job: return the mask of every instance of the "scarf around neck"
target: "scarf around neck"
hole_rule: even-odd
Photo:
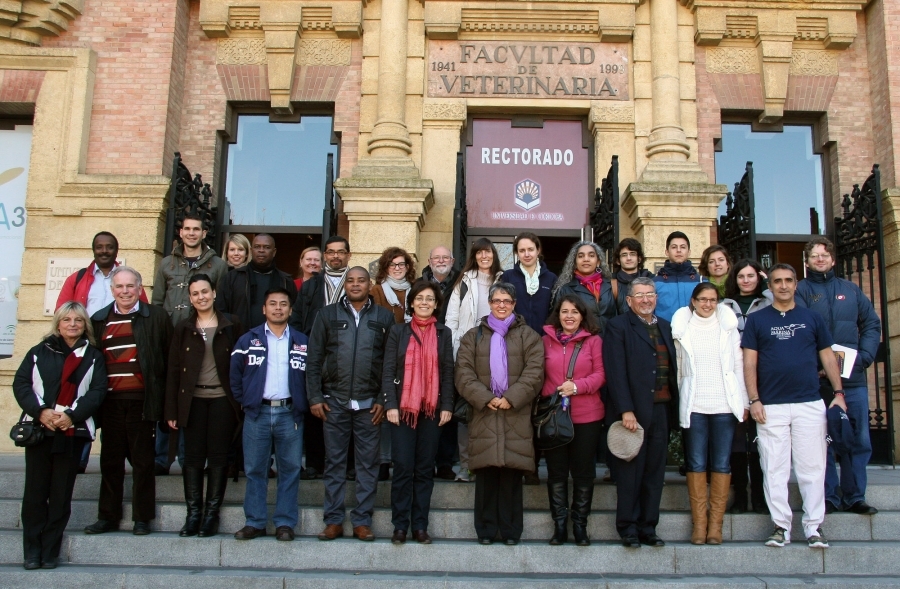
[[[526,269],[520,263],[519,267],[525,278],[526,291],[529,296],[533,296],[539,289],[539,277],[541,270],[540,262],[538,262],[533,275],[529,275]]]
[[[405,279],[398,281],[389,276],[381,284],[385,298],[392,307],[400,307],[405,309],[407,296],[411,287],[410,283]],[[402,302],[399,300],[395,291],[403,291]],[[407,314],[406,321],[410,323],[410,318]]]
[[[509,387],[508,380],[508,352],[505,338],[516,317],[514,312],[504,320],[500,320],[490,313],[487,317],[487,324],[493,331],[490,343],[490,351],[491,389],[495,397],[501,398]]]
[[[68,351],[64,362],[60,384],[60,391],[55,404],[65,407],[72,407],[77,398],[78,388],[78,384],[73,377],[78,370],[84,358],[88,343],[84,340],[79,340],[75,345],[76,347]],[[63,434],[70,437],[75,436],[75,428],[73,423],[73,427],[68,428]],[[64,350],[68,347],[64,345]]]
[[[323,276],[323,280],[325,288],[325,305],[337,303],[344,291],[344,287],[347,273],[349,269],[349,266],[339,270],[333,270],[326,263],[323,267],[325,276]],[[340,278],[339,283],[335,286],[329,278]]]
[[[436,319],[433,315],[423,320],[413,315],[411,321],[412,335],[409,340],[405,356],[403,388],[401,393],[400,404],[401,419],[412,428],[416,427],[419,413],[423,412],[429,420],[434,417],[437,406],[439,388],[438,346],[436,332]]]
[[[578,273],[574,273],[575,278],[594,296],[595,300],[599,301],[603,279],[602,273],[598,270],[588,276],[584,276]]]

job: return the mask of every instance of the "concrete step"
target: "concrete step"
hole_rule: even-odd
[[[615,543],[596,543],[590,547],[550,547],[543,542],[525,542],[513,547],[498,544],[482,546],[473,541],[441,541],[425,546],[413,542],[397,547],[385,539],[365,543],[352,539],[343,539],[325,543],[311,538],[299,538],[292,542],[278,542],[270,537],[241,542],[222,535],[212,538],[179,538],[175,533],[158,533],[140,538],[122,531],[98,536],[76,534],[65,536],[61,560],[78,565],[185,567],[204,569],[234,568],[241,569],[298,569],[331,571],[412,573],[443,572],[482,575],[559,575],[561,570],[571,575],[765,575],[861,575],[900,576],[900,542],[841,542],[826,550],[809,549],[805,544],[795,543],[780,549],[766,547],[760,542],[738,542],[715,546],[694,546],[683,543],[671,543],[661,548],[626,549]],[[0,564],[21,565],[21,532],[0,530]]]
[[[685,589],[695,587],[706,589],[740,588],[745,589],[764,589],[802,585],[818,588],[884,589],[897,586],[897,578],[888,576],[832,575],[755,576],[699,575],[598,575],[554,574],[550,575],[514,574],[475,575],[452,572],[435,572],[430,574],[327,571],[282,569],[265,570],[186,567],[164,567],[69,565],[50,571],[24,571],[20,566],[0,565],[0,585],[6,589],[28,589],[54,587],[65,587],[71,589],[243,589],[319,589],[323,587],[337,587],[349,589],[468,589],[485,586],[500,589]]]
[[[474,503],[475,484],[471,483],[436,481],[432,498],[432,506],[436,508],[455,509],[470,509]],[[660,509],[668,511],[689,511],[689,504],[685,480],[676,473],[667,473]],[[868,484],[866,500],[880,510],[900,511],[900,495],[896,484]],[[156,477],[156,494],[158,501],[181,502],[184,497],[182,477],[178,475]],[[24,487],[24,472],[0,470],[0,499],[21,500],[21,494]],[[78,476],[73,496],[74,500],[97,500],[100,486],[100,474],[90,473]],[[324,486],[321,480],[301,481],[298,500],[301,505],[322,506],[324,498]],[[592,503],[595,510],[616,510],[616,488],[614,484],[597,482]],[[542,484],[535,486],[523,486],[523,501],[525,509],[544,510],[549,508],[546,486]],[[226,492],[226,503],[242,504],[245,490],[246,479],[242,476],[236,483],[229,480]],[[376,506],[390,508],[390,481],[379,482]],[[795,484],[790,484],[789,502],[795,511],[800,509],[801,499]],[[351,482],[347,486],[346,503],[348,507],[355,506],[355,483]],[[130,501],[132,482],[131,476],[125,476],[125,498]],[[268,489],[268,503],[275,503],[275,485],[273,480]]]
[[[827,538],[841,541],[900,540],[900,512],[883,511],[873,516],[839,513],[826,516],[824,528]],[[475,537],[472,509],[438,509],[431,510],[429,532],[435,538],[458,539],[471,539]],[[726,514],[723,524],[723,535],[726,540],[739,541],[754,541],[766,538],[773,528],[770,516],[751,513],[737,515]],[[675,541],[688,541],[691,534],[691,519],[689,511],[666,511],[661,514],[658,532],[664,539]],[[184,503],[157,502],[156,518],[152,523],[152,528],[157,531],[176,532],[181,529],[186,514]],[[523,540],[543,540],[550,537],[553,528],[548,509],[525,511]],[[614,511],[594,511],[589,520],[589,537],[598,540],[617,540]],[[68,530],[75,534],[97,519],[97,506],[95,501],[73,501]],[[300,521],[295,531],[300,535],[315,536],[324,528],[322,507],[303,506],[300,510]],[[223,533],[232,533],[245,525],[243,506],[232,504],[222,507],[220,528]],[[19,527],[20,502],[15,500],[0,500],[0,528],[14,529]],[[373,530],[379,537],[390,537],[394,529],[389,508],[376,508],[373,518]],[[792,532],[795,540],[802,540],[801,512],[794,513]],[[130,504],[125,504],[121,530],[130,530],[132,525]],[[345,533],[349,536],[353,528],[348,519],[345,523]],[[270,520],[274,506],[269,504]],[[269,531],[274,534],[274,528],[270,522]]]

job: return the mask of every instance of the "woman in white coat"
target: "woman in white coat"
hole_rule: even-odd
[[[486,238],[479,238],[471,246],[464,266],[453,288],[447,308],[445,324],[452,331],[453,354],[455,360],[459,347],[459,343],[466,332],[475,327],[491,312],[488,300],[489,288],[500,279],[502,272],[498,252],[490,240]],[[468,468],[468,424],[458,423],[458,444],[460,459],[460,466],[456,480],[466,482],[473,480]]]
[[[680,404],[679,411],[680,426],[687,430],[685,454],[687,477],[693,524],[691,543],[696,544],[722,544],[722,526],[730,485],[730,454],[736,425],[748,417],[749,403],[743,376],[743,364],[737,318],[729,308],[719,304],[718,290],[712,283],[699,283],[691,295],[691,305],[677,310],[671,324],[676,347]],[[707,509],[707,470],[711,471],[709,490],[709,505]]]

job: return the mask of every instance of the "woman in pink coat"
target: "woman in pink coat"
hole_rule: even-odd
[[[545,380],[541,395],[549,396],[557,391],[568,400],[574,428],[574,439],[568,444],[545,452],[548,474],[548,490],[551,513],[556,528],[549,544],[560,545],[567,541],[567,519],[570,511],[573,525],[573,535],[578,546],[588,546],[587,521],[591,506],[594,486],[596,450],[601,433],[605,410],[599,394],[606,381],[602,358],[602,344],[596,319],[578,295],[568,294],[560,298],[550,315],[543,339],[545,354]],[[568,480],[570,472],[574,483],[572,506],[568,508]],[[577,355],[571,379],[567,379],[568,367],[577,348]]]

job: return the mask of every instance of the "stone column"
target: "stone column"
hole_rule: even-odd
[[[690,150],[681,121],[680,94],[677,0],[650,0],[652,96],[652,117],[653,125],[646,148],[648,157],[652,161],[686,162],[690,155]]]
[[[411,152],[411,145],[405,119],[406,81],[407,75],[408,0],[381,0],[380,49],[378,67],[377,119],[368,143],[368,151],[373,157],[386,158],[408,158]]]

